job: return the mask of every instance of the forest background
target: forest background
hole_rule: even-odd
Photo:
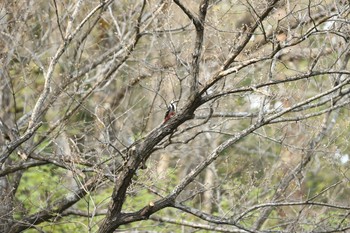
[[[349,143],[350,59],[350,6],[347,0],[130,0],[31,0],[21,1],[3,0],[0,6],[0,232],[196,232],[343,232],[350,229]],[[163,118],[171,100],[177,100],[177,114],[164,124]]]

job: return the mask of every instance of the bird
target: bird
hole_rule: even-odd
[[[168,108],[165,115],[163,123],[166,123],[170,118],[176,114],[176,102],[178,101],[172,100],[168,106]]]

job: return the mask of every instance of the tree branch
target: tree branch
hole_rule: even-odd
[[[37,121],[45,102],[51,91],[51,84],[53,77],[53,73],[56,66],[60,58],[66,50],[70,44],[73,39],[82,28],[85,24],[96,12],[112,2],[112,0],[105,1],[101,1],[99,5],[94,8],[81,22],[75,29],[72,33],[71,31],[72,21],[70,20],[67,27],[66,34],[64,41],[58,48],[49,65],[47,72],[45,73],[45,77],[44,88],[35,105],[32,112],[28,127],[28,131],[32,129]],[[77,6],[76,4],[74,15],[76,14],[80,5],[81,1],[78,1]]]
[[[34,126],[30,129],[27,130],[26,133],[14,141],[10,142],[6,147],[6,148],[0,157],[0,167],[2,167],[2,165],[5,161],[10,155],[13,151],[23,143],[33,136],[35,132],[39,129],[42,124],[42,122],[40,122]]]
[[[246,233],[247,231],[239,229],[232,229],[225,227],[209,225],[210,224],[203,224],[196,222],[192,222],[184,220],[181,220],[181,221],[169,218],[156,216],[151,216],[149,219],[153,221],[160,222],[169,223],[181,226],[185,226],[197,229],[207,230],[212,231],[219,232],[238,233]]]
[[[313,153],[314,155],[314,150],[325,136],[326,136],[328,131],[331,130],[334,125],[335,121],[331,116],[331,112],[329,112],[325,115],[322,126],[319,132],[313,139],[309,141],[307,150],[305,155],[300,163],[284,177],[280,182],[272,199],[272,201],[278,200],[283,194],[289,185],[292,180],[304,169],[311,160]],[[273,209],[274,208],[270,207],[263,210],[254,225],[254,229],[259,230],[267,220]],[[339,113],[335,112],[336,114],[335,118],[337,118],[338,114]]]
[[[255,232],[238,225],[237,224],[237,223],[231,219],[227,218],[214,216],[203,212],[197,209],[183,205],[179,203],[175,203],[174,208],[181,210],[197,217],[206,221],[217,224],[226,225],[231,225],[236,227],[244,232]]]
[[[192,79],[190,83],[190,90],[192,98],[198,93],[199,85],[199,75],[201,58],[204,39],[204,27],[205,19],[208,7],[208,0],[202,0],[199,5],[199,16],[197,17],[192,14],[179,0],[174,0],[174,1],[192,21],[196,29],[196,36],[194,50],[192,54],[192,72],[191,70]]]
[[[27,217],[23,218],[13,223],[8,233],[16,233],[32,227],[35,225],[39,224],[48,220],[55,217],[60,216],[60,212],[61,213],[73,205],[84,197],[88,193],[94,190],[97,186],[103,182],[103,179],[98,175],[97,175],[85,181],[84,186],[72,192],[59,200],[50,206]]]

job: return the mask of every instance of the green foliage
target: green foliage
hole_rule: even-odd
[[[51,205],[58,199],[69,192],[65,187],[62,178],[66,171],[55,166],[51,165],[42,166],[29,169],[24,173],[19,186],[16,197],[23,207],[25,208],[26,212],[24,213],[19,210],[16,215],[19,217],[34,213],[39,210],[44,209]]]

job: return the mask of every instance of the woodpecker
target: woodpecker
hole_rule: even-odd
[[[167,122],[171,117],[175,115],[176,111],[176,103],[177,101],[172,100],[169,105],[166,113],[164,118],[164,122],[163,123]]]

